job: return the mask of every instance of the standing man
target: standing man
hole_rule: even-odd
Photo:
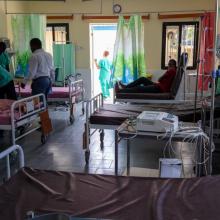
[[[31,84],[32,91],[32,95],[36,95],[42,93],[43,93],[47,99],[47,97],[52,85],[52,82],[54,78],[54,70],[52,57],[49,53],[45,52],[42,48],[42,42],[37,38],[33,38],[30,42],[30,46],[32,53],[32,55],[29,61],[29,72],[27,77],[25,79],[23,84],[22,82],[22,88],[25,88],[25,84],[29,81],[32,80],[32,86]]]

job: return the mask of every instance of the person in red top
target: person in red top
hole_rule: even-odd
[[[125,93],[163,93],[170,92],[171,86],[176,74],[176,62],[174,59],[170,59],[168,64],[168,68],[164,75],[161,76],[158,80],[158,82],[153,82],[150,80],[144,77],[142,77],[127,85],[123,85],[120,81],[118,85],[117,83],[115,88],[116,90],[116,92]]]

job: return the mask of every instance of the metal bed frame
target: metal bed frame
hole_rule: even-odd
[[[157,99],[159,100],[147,99],[149,100],[145,99],[128,99],[116,98],[114,95],[114,103],[118,102],[129,103],[147,104],[182,104],[188,102],[193,102],[193,100],[177,100],[173,99],[167,100],[161,100]]]
[[[71,77],[68,79],[69,97],[63,98],[51,98],[49,97],[47,101],[50,102],[68,102],[69,104],[70,105],[66,107],[69,108],[70,113],[69,116],[70,123],[73,124],[75,118],[74,115],[74,110],[75,104],[81,102],[82,104],[82,114],[84,114],[84,92],[85,94],[84,84],[82,79],[78,80],[74,80],[76,79]],[[21,96],[20,89],[20,85],[18,85],[19,93],[20,98]],[[77,91],[80,91],[79,94],[76,94]],[[78,97],[78,96],[80,96],[79,100]],[[57,107],[56,109],[58,109]]]
[[[2,152],[0,154],[0,160],[4,158],[6,158],[6,170],[7,178],[8,180],[11,176],[11,171],[10,164],[9,155],[14,152],[18,152],[19,165],[19,169],[23,167],[24,167],[24,153],[21,147],[22,146],[17,145],[13,145]]]
[[[40,113],[46,110],[47,106],[46,101],[44,94],[38,94],[40,95],[31,96],[27,98],[24,98],[14,102],[11,107],[10,114],[11,112],[11,124],[5,125],[0,125],[0,130],[6,130],[11,131],[12,144],[15,145],[17,140],[18,140],[42,127],[41,126],[40,124],[31,129],[26,131],[26,133],[22,128],[22,133],[20,130],[19,135],[16,135],[16,131],[20,128],[21,128],[35,121],[40,121],[40,117],[39,113]],[[42,132],[41,138],[41,142],[43,145],[46,141],[46,137]],[[38,100],[39,103],[37,107],[34,104],[35,100]],[[26,112],[22,112],[22,107],[25,106],[26,108]],[[19,114],[15,118],[15,112]]]
[[[74,110],[75,104],[81,102],[82,106],[82,108],[81,106],[83,116],[85,111],[84,104],[84,92],[85,94],[84,84],[82,79],[75,81],[71,81],[73,80],[69,79],[68,88],[69,86],[69,97],[67,98],[48,98],[48,102],[61,102],[65,101],[69,103],[69,109],[70,113],[69,118],[71,124],[73,124],[73,123],[75,119],[74,114]],[[75,93],[79,91],[80,91],[79,94],[80,98],[78,100],[78,94]]]
[[[100,93],[91,99],[86,102],[86,115],[85,130],[83,134],[83,148],[85,151],[85,158],[86,164],[89,164],[90,152],[90,139],[96,131],[99,131],[100,135],[100,147],[102,151],[104,147],[104,130],[112,130],[116,131],[117,130],[119,126],[117,125],[112,125],[94,124],[90,123],[90,117],[94,112],[99,111],[100,108],[103,107],[103,95]],[[206,118],[203,116],[201,121],[203,129],[206,130],[205,128],[205,124]],[[205,106],[203,105],[202,104],[201,114],[205,110]],[[217,133],[217,131],[214,132]]]
[[[100,146],[102,151],[104,147],[104,131],[105,129],[112,130],[116,130],[118,127],[118,125],[110,125],[92,124],[90,122],[90,117],[94,112],[99,110],[102,106],[103,107],[104,102],[103,101],[103,96],[101,92],[100,94],[99,94],[95,96],[91,99],[86,102],[86,115],[85,130],[83,134],[83,148],[85,151],[85,160],[87,165],[89,163],[90,153],[90,146],[89,148],[90,143],[90,139],[94,133],[98,130],[99,130],[100,134]],[[93,129],[95,130],[91,132],[91,129]]]

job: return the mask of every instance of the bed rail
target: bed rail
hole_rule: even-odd
[[[86,102],[86,117],[85,130],[83,136],[83,138],[84,142],[83,147],[86,151],[85,152],[85,156],[86,162],[88,165],[88,162],[90,154],[89,146],[90,140],[90,117],[94,112],[99,110],[103,105],[104,104],[102,92],[91,99],[87,101]]]
[[[86,101],[86,118],[89,122],[89,117],[96,111],[101,107],[102,107],[104,103],[103,98],[103,97],[102,93],[101,93],[97,95],[90,99],[91,100]]]
[[[78,91],[81,96],[81,101],[84,100],[84,85],[83,80],[71,81],[70,79],[69,84],[69,91],[70,99],[74,96],[76,96],[76,91],[77,93]]]
[[[9,157],[10,154],[16,151],[18,152],[19,164],[19,169],[23,167],[24,167],[24,153],[22,149],[19,145],[14,145],[1,152],[0,155],[0,159],[6,158],[6,169],[7,179],[9,179],[11,175],[11,173]]]
[[[82,113],[83,115],[85,111],[84,104],[84,93],[85,93],[83,80],[81,79],[82,80],[72,81],[70,78],[69,83],[69,95],[70,113],[70,121],[71,125],[74,121],[75,104],[81,102],[82,106]]]
[[[24,98],[14,102],[11,107],[11,123],[12,139],[12,143],[15,144],[15,141],[38,129],[40,126],[33,129],[16,138],[15,132],[16,128],[25,124],[30,123],[34,120],[35,120],[39,113],[45,111],[47,107],[46,100],[44,94],[40,94],[32,96],[31,96],[27,98]]]

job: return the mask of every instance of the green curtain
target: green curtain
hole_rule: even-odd
[[[69,44],[53,44],[53,55],[54,65],[57,70],[58,76],[57,74],[56,81],[59,82],[64,82],[66,76],[68,76],[72,74],[75,74],[75,46],[71,43]]]
[[[114,50],[113,63],[113,83],[121,79],[124,83],[128,83],[133,81],[142,76],[146,76],[146,70],[144,50],[144,29],[141,16],[136,15],[132,16],[127,24],[123,17],[119,17],[116,39]]]
[[[25,76],[28,72],[28,63],[31,53],[30,49],[29,48],[29,43],[32,38],[39,38],[42,42],[43,48],[45,45],[46,23],[46,16],[44,15],[12,15],[11,21],[13,38],[13,46],[16,53],[15,59],[16,71],[15,75],[20,76]]]

